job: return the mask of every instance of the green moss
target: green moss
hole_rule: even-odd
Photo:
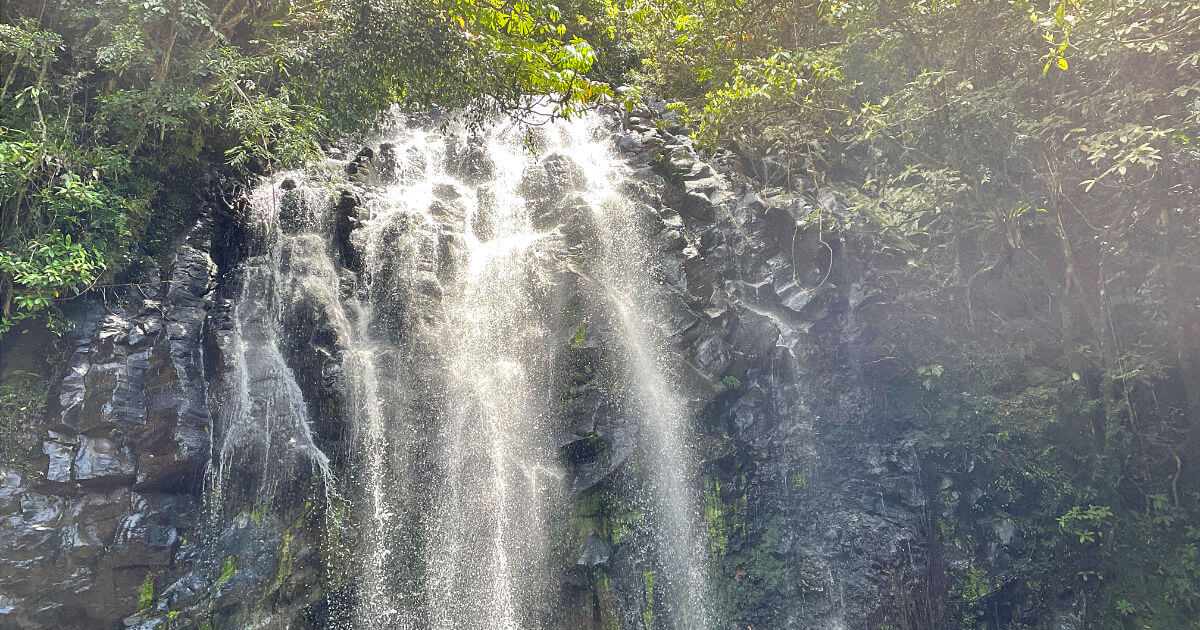
[[[351,514],[348,501],[336,494],[331,494],[323,512],[322,525],[325,538],[321,547],[325,556],[325,563],[328,568],[327,579],[331,585],[341,585],[349,576],[351,565],[346,559],[349,552],[349,546],[343,544],[343,536]]]
[[[773,515],[757,522],[757,530],[751,529],[751,537],[746,536],[746,528],[731,527],[728,548],[724,555],[713,556],[714,572],[719,577],[715,581],[720,606],[725,610],[724,615],[734,621],[740,621],[740,617],[762,609],[769,597],[778,590],[788,572],[783,559],[777,555],[784,532],[785,520],[782,515]]]
[[[4,454],[4,460],[11,464],[25,464],[24,458],[17,458],[15,453],[9,454],[8,446],[11,441],[10,436],[14,435],[22,423],[41,418],[44,413],[48,393],[51,384],[49,380],[37,374],[20,370],[15,370],[5,375],[4,383],[0,387],[0,454]]]
[[[617,544],[631,531],[643,526],[645,522],[645,512],[639,509],[631,509],[629,510],[617,511],[606,519],[610,536],[610,539],[613,544]]]
[[[803,490],[807,488],[808,484],[807,476],[802,472],[798,472],[794,474],[792,479],[793,483],[793,488],[800,490]]]
[[[705,516],[710,550],[714,556],[721,556],[725,554],[728,548],[730,535],[729,514],[737,510],[725,504],[720,497],[720,480],[714,480],[713,485],[705,489]]]
[[[600,621],[600,629],[605,630],[620,630],[621,626],[619,613],[611,586],[611,582],[607,574],[602,567],[596,567],[594,575],[597,601],[599,609]]]
[[[155,587],[153,573],[147,572],[146,576],[141,586],[137,609],[139,613],[150,609],[153,605],[155,600]]]
[[[219,589],[234,576],[237,570],[236,566],[236,562],[233,556],[231,555],[225,557],[220,574],[213,586],[214,590]]]
[[[290,531],[285,531],[279,549],[279,564],[274,578],[263,595],[269,595],[277,591],[281,588],[284,581],[292,571],[292,555],[291,546],[294,539],[294,534]]]
[[[644,596],[643,623],[645,630],[653,630],[654,626],[654,588],[656,579],[652,571],[643,571],[644,585]]]
[[[589,533],[594,532],[600,535],[604,535],[605,531],[604,505],[606,501],[606,493],[602,491],[593,491],[585,495],[575,502],[569,521],[560,535],[563,542],[567,548],[578,548]]]
[[[256,524],[260,524],[264,518],[273,512],[268,504],[259,504],[252,509],[249,515],[252,521]]]
[[[606,493],[599,491],[594,491],[585,495],[575,502],[574,509],[575,516],[580,517],[589,517],[601,514],[601,505]]]

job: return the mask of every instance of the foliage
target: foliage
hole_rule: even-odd
[[[149,571],[140,587],[138,603],[136,611],[140,613],[148,610],[154,605],[155,599],[155,589],[153,573]]]
[[[917,370],[918,376],[923,377],[922,386],[927,390],[932,390],[937,380],[942,376],[945,368],[941,365],[920,366]]]
[[[805,1],[717,0],[609,0],[609,9],[616,22],[640,53],[642,64],[632,73],[635,80],[656,94],[689,101],[700,99],[711,89],[718,88],[728,79],[742,61],[768,56],[797,33],[808,30],[809,25],[800,18],[816,6]]]
[[[848,206],[838,223],[875,254],[889,306],[881,307],[877,354],[894,365],[887,404],[903,406],[934,471],[976,485],[984,495],[956,509],[947,546],[985,573],[990,524],[1009,519],[1020,536],[1010,545],[1020,561],[1010,582],[979,597],[1027,599],[1021,623],[1031,624],[1067,583],[1107,599],[1088,626],[1176,628],[1200,616],[1191,569],[1195,546],[1180,525],[1200,518],[1200,458],[1200,331],[1195,322],[1200,297],[1196,173],[1200,172],[1200,39],[1200,6],[1188,1],[997,0],[916,2],[765,0],[758,1],[650,0],[621,4],[622,16],[645,21],[636,35],[644,62],[634,77],[647,89],[674,100],[701,145],[733,150],[746,175],[758,178],[764,160],[785,166],[789,188],[820,187]],[[968,586],[997,578],[958,572]],[[1016,595],[1013,584],[1031,584],[1032,595]],[[971,611],[968,590],[951,595]]]
[[[965,575],[957,581],[952,590],[952,594],[964,603],[964,609],[962,615],[962,622],[964,626],[969,627],[985,614],[982,605],[985,598],[994,590],[994,585],[990,582],[987,570],[973,566],[968,568]]]
[[[1085,510],[1077,506],[1058,518],[1059,525],[1062,530],[1068,533],[1073,537],[1077,537],[1080,544],[1096,542],[1097,538],[1103,536],[1102,528],[1105,520],[1112,516],[1112,510],[1106,506],[1089,505]]]
[[[795,137],[818,138],[836,122],[830,118],[842,113],[835,103],[830,102],[838,93],[843,78],[833,56],[826,51],[798,51],[778,50],[768,57],[749,60],[735,68],[730,82],[710,93],[694,121],[697,137],[705,146],[714,147],[728,141],[735,143],[743,153],[752,151],[777,153],[790,147]]]
[[[606,85],[588,76],[600,53],[576,33],[597,34],[584,15],[608,15],[600,0],[576,0],[572,16],[547,1],[494,2],[490,0],[389,0],[366,3],[344,0],[304,5],[268,0],[97,0],[20,0],[5,5],[6,20],[0,26],[0,56],[5,60],[0,97],[0,234],[0,334],[31,317],[54,314],[55,303],[107,282],[136,256],[157,253],[144,246],[157,225],[176,223],[170,198],[189,195],[195,184],[187,174],[228,166],[256,169],[301,161],[318,154],[323,140],[364,129],[394,107],[417,111],[445,107],[470,113],[476,122],[497,112],[529,113],[542,98],[553,101],[540,115],[566,116],[612,94]]]

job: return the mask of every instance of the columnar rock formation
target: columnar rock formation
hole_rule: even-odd
[[[168,268],[111,303],[92,302],[77,311],[67,361],[50,416],[32,419],[17,445],[24,466],[2,468],[0,511],[0,628],[296,628],[447,627],[478,614],[475,601],[427,609],[443,587],[466,592],[474,588],[466,573],[436,573],[438,561],[477,562],[491,576],[501,570],[473,551],[470,527],[513,544],[496,553],[538,565],[507,567],[511,622],[546,628],[791,628],[930,627],[939,613],[930,602],[924,492],[916,453],[892,429],[872,387],[872,312],[881,294],[847,232],[833,228],[843,215],[833,193],[755,187],[720,162],[705,162],[662,108],[624,118],[603,118],[531,131],[510,163],[495,163],[494,135],[464,141],[423,130],[349,156],[335,148],[326,164],[267,183],[238,210],[209,211],[181,241]],[[501,397],[529,422],[477,426]],[[497,320],[473,321],[466,310],[502,284],[506,293],[488,305]],[[506,352],[512,354],[511,381],[474,365]],[[545,493],[496,503],[474,481],[515,493]],[[507,341],[483,348],[459,327],[465,324]],[[504,518],[449,518],[472,511],[472,500]],[[527,227],[505,224],[519,199]],[[531,433],[502,440],[486,432],[504,428]],[[502,279],[486,266],[514,256]],[[447,442],[449,425],[469,430]],[[672,566],[695,551],[692,566]],[[496,462],[526,465],[518,474]]]

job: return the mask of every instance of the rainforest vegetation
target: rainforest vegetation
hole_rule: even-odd
[[[3,4],[0,51],[0,335],[69,325],[60,310],[68,300],[131,282],[130,267],[153,266],[194,212],[193,196],[200,173],[263,173],[318,157],[331,139],[364,131],[389,112],[459,111],[475,122],[494,115],[545,116],[531,97],[548,97],[557,116],[573,116],[596,104],[637,109],[639,100],[662,99],[699,145],[763,185],[828,199],[817,214],[823,231],[863,245],[867,260],[847,261],[831,246],[831,263],[872,266],[891,288],[867,373],[879,382],[893,421],[907,423],[933,497],[929,520],[944,548],[947,609],[962,627],[1026,627],[1064,585],[1094,594],[1096,628],[1200,628],[1200,266],[1200,5],[1192,0],[562,0],[327,0],[11,0]],[[5,374],[0,422],[45,398],[36,374]],[[989,559],[982,531],[1011,528],[1015,549],[1004,563]],[[968,481],[984,493],[966,500],[955,491]],[[825,218],[830,203],[844,208],[851,220]]]

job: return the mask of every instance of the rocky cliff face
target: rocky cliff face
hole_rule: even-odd
[[[54,393],[56,412],[44,419],[35,419],[8,449],[23,449],[15,467],[4,467],[0,499],[3,521],[0,530],[0,626],[19,628],[50,627],[113,627],[123,618],[152,603],[155,592],[174,575],[204,514],[199,489],[210,455],[211,416],[207,405],[203,337],[217,270],[209,255],[211,222],[203,220],[182,240],[170,268],[118,305],[92,302],[74,312],[75,329],[62,341],[70,350],[63,379]]]
[[[704,162],[669,120],[651,120],[656,112],[642,112],[615,141],[628,158],[660,250],[663,283],[677,305],[676,343],[699,378],[717,391],[705,397],[698,389],[696,418],[705,431],[706,518],[713,550],[713,581],[724,622],[735,628],[942,627],[932,602],[937,596],[925,578],[928,541],[923,528],[925,504],[917,453],[886,422],[887,415],[871,382],[870,365],[878,358],[872,346],[871,309],[881,295],[864,265],[856,262],[853,237],[836,228],[845,218],[833,194],[820,189],[804,195],[753,185],[723,164]],[[623,555],[618,547],[614,565],[620,571]]]
[[[294,373],[312,447],[329,456],[334,477],[356,478],[358,462],[347,447],[347,349],[320,294],[297,300],[270,315],[287,321],[278,370],[244,371],[264,339],[244,324],[269,315],[244,311],[272,291],[253,258],[264,246],[225,211],[211,213],[182,238],[171,266],[115,304],[89,303],[74,314],[76,326],[65,342],[71,350],[50,416],[32,419],[15,443],[23,465],[0,468],[0,628],[344,628],[362,587],[346,554],[362,531],[344,497],[330,494],[318,466],[298,464],[300,454],[255,440],[224,420],[237,397],[236,375]],[[682,359],[679,381],[698,429],[715,616],[722,628],[944,628],[936,580],[927,579],[931,550],[919,456],[892,425],[870,378],[877,355],[870,322],[881,291],[857,256],[852,234],[832,228],[842,219],[836,197],[821,189],[802,194],[752,185],[722,164],[703,161],[661,109],[613,122],[612,138],[630,172],[625,195],[636,201],[638,229],[651,245],[652,268],[670,319],[671,345]],[[556,533],[562,588],[551,624],[566,628],[670,628],[671,613],[648,560],[654,536],[643,500],[647,480],[620,375],[613,326],[580,289],[582,263],[564,268],[554,299],[572,314],[551,337],[563,366],[554,378],[560,457],[570,471],[571,518]],[[337,250],[329,262],[349,287],[364,262],[351,237],[395,155],[382,146],[339,165],[349,174],[325,207]],[[526,193],[539,222],[562,233],[578,263],[594,229],[573,191],[581,177],[570,155],[551,154],[526,173]],[[488,166],[466,142],[444,165],[468,178]],[[438,271],[431,269],[424,289],[404,299],[436,303]],[[454,245],[443,233],[430,235],[433,250],[452,258]]]

